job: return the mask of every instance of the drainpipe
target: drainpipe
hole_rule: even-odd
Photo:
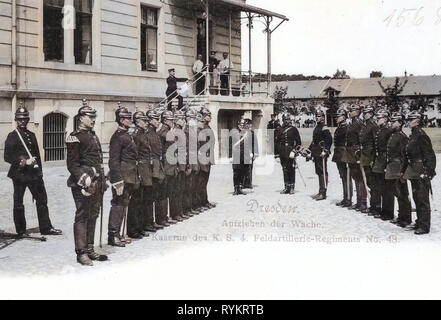
[[[206,18],[206,73],[207,77],[206,75],[205,91],[205,95],[209,95],[209,86],[211,77],[213,77],[214,76],[209,73],[209,61],[210,55],[209,28],[209,12],[210,14],[209,7],[209,0],[206,0],[205,5],[206,3],[206,12],[205,10]]]
[[[12,0],[12,18],[11,41],[11,83],[12,91],[11,112],[12,110],[11,119],[11,124],[14,129],[14,116],[16,108],[17,102],[17,17],[16,4],[16,0]]]

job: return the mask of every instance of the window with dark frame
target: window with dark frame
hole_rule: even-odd
[[[157,43],[158,21],[158,9],[142,6],[141,7],[141,60],[142,70],[149,71],[158,71],[157,60]]]
[[[75,19],[74,42],[74,49],[75,63],[78,64],[92,65],[92,18],[93,0],[74,0],[75,15]]]
[[[62,25],[63,17],[63,12],[64,0],[44,0],[43,25],[43,46],[45,61],[64,61],[64,30]]]

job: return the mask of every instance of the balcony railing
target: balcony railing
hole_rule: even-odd
[[[230,70],[229,73],[222,73],[217,70],[206,74],[206,90],[208,89],[210,95],[237,96],[263,96],[268,97],[270,94],[269,90],[270,79],[269,75],[246,71]]]

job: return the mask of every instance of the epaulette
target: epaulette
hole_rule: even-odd
[[[74,131],[71,135],[67,136],[66,141],[66,143],[80,143],[80,142],[76,136],[72,134],[76,133]]]

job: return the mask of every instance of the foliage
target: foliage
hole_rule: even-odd
[[[390,112],[395,112],[400,110],[401,98],[399,95],[404,89],[404,88],[408,81],[407,79],[402,83],[400,83],[400,78],[396,77],[394,86],[389,85],[386,87],[384,87],[380,80],[378,83],[380,87],[385,95],[385,101]]]

